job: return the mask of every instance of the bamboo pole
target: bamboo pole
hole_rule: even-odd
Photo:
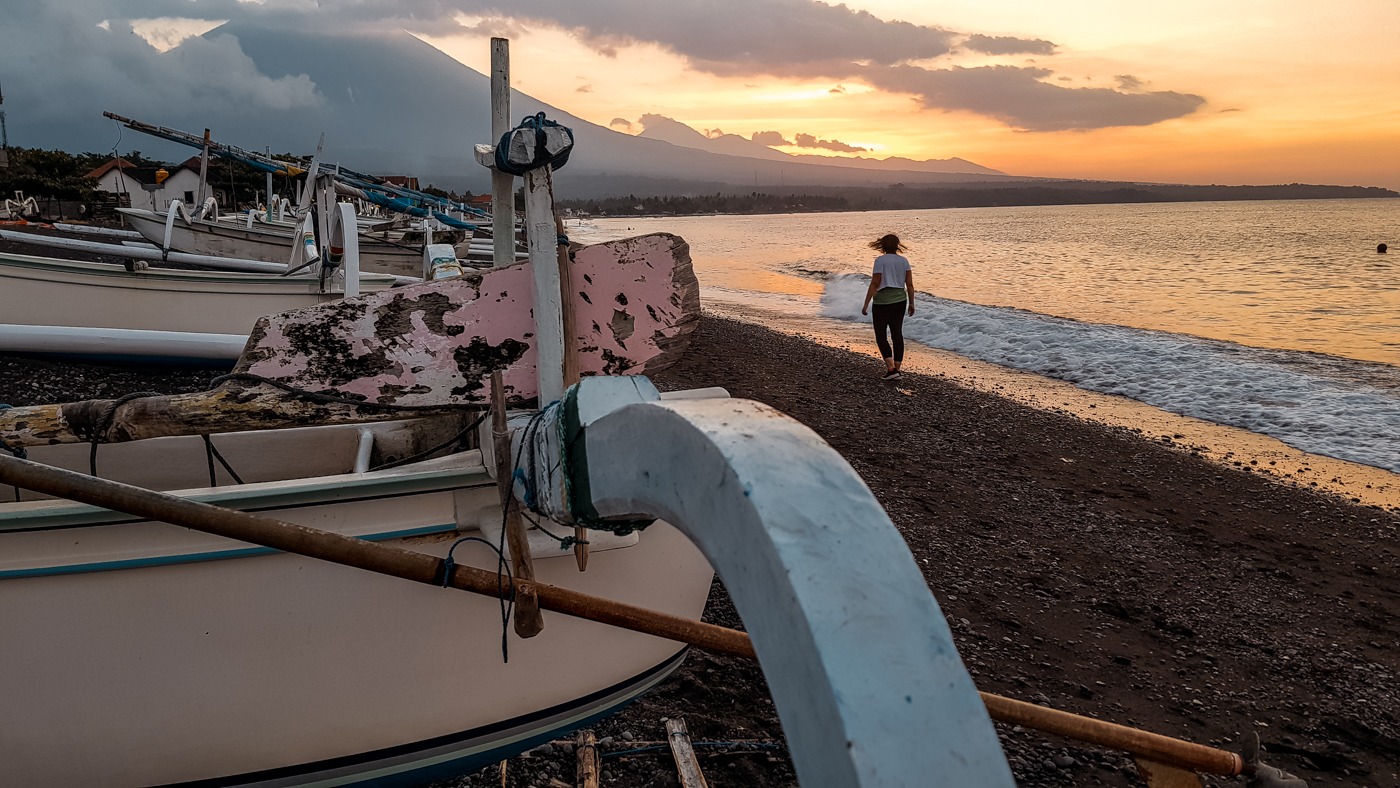
[[[1001,722],[1027,727],[1081,741],[1127,752],[1161,763],[1188,767],[1195,771],[1228,776],[1239,775],[1243,770],[1243,761],[1240,755],[1206,746],[996,695],[981,691],[981,696],[992,718]]]
[[[497,370],[491,374],[492,418],[492,431],[496,480],[501,504],[504,510],[505,532],[511,559],[513,576],[529,584],[535,581],[534,569],[519,503],[512,491],[513,479],[511,459],[511,440],[507,425],[504,393],[501,373]],[[524,639],[538,635],[544,627],[537,596],[529,585],[523,585],[516,593],[513,621],[515,633]]]
[[[116,511],[348,566],[434,585],[442,585],[497,598],[500,580],[496,573],[456,563],[444,583],[444,559],[409,550],[370,542],[127,485],[0,454],[0,482]],[[982,692],[981,696],[991,718],[1129,753],[1159,763],[1203,773],[1232,776],[1245,772],[1245,764],[1239,754]],[[758,658],[748,634],[542,583],[515,580],[516,591],[527,588],[536,592],[540,608],[681,642],[714,652],[753,659]]]
[[[564,388],[578,383],[581,377],[578,347],[574,290],[571,274],[569,248],[563,221],[556,211],[555,220],[558,253],[557,257],[561,295],[561,315],[564,332],[563,364]],[[588,528],[577,524],[574,528],[575,542],[573,550],[577,566],[580,572],[586,571],[589,557]]]

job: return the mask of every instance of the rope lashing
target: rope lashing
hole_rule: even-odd
[[[214,464],[215,458],[235,482],[240,485],[245,483],[226,460],[214,444],[211,435],[201,435],[205,446],[211,487],[217,486]]]
[[[577,403],[579,384],[574,384],[564,392],[560,416],[557,423],[561,474],[563,480],[565,501],[575,523],[587,528],[607,531],[619,536],[625,536],[644,529],[654,523],[655,519],[635,520],[606,520],[600,516],[593,504],[587,469],[588,459],[583,427],[580,422]]]
[[[543,111],[523,119],[519,125],[501,137],[495,149],[495,168],[510,175],[521,176],[540,167],[549,166],[556,170],[561,169],[567,162],[574,144],[574,138],[572,130],[546,118]]]
[[[444,588],[449,588],[455,562],[453,555],[457,547],[465,542],[480,542],[497,554],[498,564],[497,578],[498,582],[498,597],[500,601],[502,616],[502,636],[501,643],[503,662],[508,663],[508,633],[511,615],[515,597],[515,585],[513,576],[504,555],[503,548],[479,537],[469,536],[457,539],[449,548],[447,555],[443,558],[440,585]]]
[[[153,392],[148,391],[130,393],[116,399],[102,411],[91,427],[88,437],[90,445],[89,466],[91,476],[97,477],[97,457],[99,444],[106,442],[106,434],[110,428],[118,409],[129,402],[139,399],[161,396],[159,392]]]

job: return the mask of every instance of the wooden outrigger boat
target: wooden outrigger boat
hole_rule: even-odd
[[[0,618],[8,633],[0,664],[7,719],[23,723],[0,738],[0,775],[31,785],[83,784],[146,785],[213,779],[229,784],[304,784],[337,779],[416,780],[469,771],[608,713],[660,680],[679,664],[684,645],[588,622],[562,621],[502,664],[499,603],[383,579],[365,584],[356,572],[152,521],[5,488],[19,500],[0,505]],[[512,402],[534,399],[536,351],[526,343],[533,335],[530,268],[519,265],[310,307],[260,321],[236,372],[199,406],[187,398],[144,398],[122,403],[87,427],[75,408],[0,410],[5,447],[26,447],[32,459],[236,510],[251,511],[441,558],[463,537],[477,538],[453,551],[455,561],[495,572],[501,528],[498,490],[471,427],[484,398],[477,385],[482,371],[501,368]],[[698,316],[698,296],[685,245],[673,236],[660,235],[586,248],[578,253],[582,368],[641,371],[675,357]],[[694,619],[702,610],[713,573],[702,555],[674,530],[661,525],[643,535],[590,537],[591,569],[580,575],[574,554],[535,534],[535,578],[565,587]],[[438,413],[418,420],[226,434],[211,421],[267,427],[272,411],[335,422],[335,409],[346,420]],[[345,368],[369,369],[368,356],[380,362],[372,388],[398,394],[363,413],[367,380],[340,380]],[[106,442],[94,460],[74,429]],[[83,712],[56,699],[82,687]],[[317,392],[301,400],[260,380]],[[143,429],[175,436],[131,442]],[[570,665],[566,653],[589,661],[586,671]],[[450,454],[412,461],[434,446]],[[44,635],[59,620],[66,635]]]

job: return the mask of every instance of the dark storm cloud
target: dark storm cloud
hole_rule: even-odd
[[[1050,41],[1039,39],[1027,39],[1003,36],[989,36],[978,34],[973,34],[964,39],[963,46],[970,50],[989,55],[1010,55],[1015,54],[1054,55],[1055,45]]]
[[[791,146],[793,143],[785,138],[780,132],[774,131],[762,131],[751,134],[751,140],[760,144],[771,147],[782,146]]]
[[[264,76],[231,36],[198,37],[167,53],[159,52],[131,30],[130,23],[115,14],[124,12],[135,18],[164,15],[189,15],[191,10],[237,11],[235,2],[128,2],[18,3],[9,8],[0,27],[0,79],[6,87],[8,101],[25,108],[13,114],[12,136],[28,127],[41,128],[62,127],[63,123],[99,117],[101,109],[114,108],[136,116],[174,106],[239,106],[251,111],[319,106],[324,99],[305,75]],[[26,139],[25,144],[61,145],[66,141]]]
[[[930,26],[881,19],[867,12],[809,0],[715,0],[705,3],[671,4],[638,3],[633,0],[603,0],[582,4],[562,4],[555,0],[521,0],[509,6],[541,23],[559,26],[602,50],[640,42],[657,44],[687,59],[693,68],[724,76],[763,74],[792,78],[862,79],[877,89],[913,94],[928,108],[971,112],[991,117],[1023,131],[1049,131],[1147,125],[1192,113],[1206,101],[1197,95],[1166,91],[1143,92],[1137,78],[1120,81],[1120,89],[1057,86],[1041,81],[1053,75],[1046,69],[1005,66],[966,68],[932,66],[928,63],[961,48],[989,55],[1055,55],[1056,46],[1051,40],[960,33]]]
[[[797,147],[830,150],[840,152],[859,152],[869,150],[862,147],[854,146],[835,140],[819,139],[813,135],[800,133],[795,135],[794,142]]]
[[[950,67],[946,57],[960,50],[991,55],[1054,56],[1055,43],[1041,39],[986,35],[880,18],[868,12],[814,0],[708,0],[702,3],[660,3],[636,0],[344,0],[68,0],[13,3],[0,27],[0,76],[7,88],[21,76],[47,103],[72,107],[111,104],[134,109],[185,101],[192,109],[208,102],[246,106],[312,106],[318,99],[315,85],[303,77],[262,75],[233,39],[193,41],[162,54],[131,33],[128,20],[168,16],[259,23],[290,29],[389,31],[401,28],[420,34],[486,33],[509,36],[531,28],[547,27],[566,31],[604,55],[634,44],[656,45],[685,59],[692,69],[725,76],[861,81],[877,89],[914,95],[925,107],[979,113],[1023,130],[1040,131],[1148,124],[1194,112],[1205,100],[1192,94],[1142,91],[1136,78],[1124,78],[1117,89],[1057,87],[1046,83],[1046,69],[1003,66],[969,69]],[[96,25],[110,19],[110,31]]]
[[[1105,88],[1068,88],[1041,81],[1052,74],[1046,69],[1003,66],[930,70],[905,66],[869,70],[866,76],[871,83],[888,90],[914,94],[928,108],[967,111],[992,117],[1014,128],[1029,131],[1083,130],[1108,127],[1149,125],[1193,113],[1206,102],[1201,96],[1167,91],[1127,93]]]

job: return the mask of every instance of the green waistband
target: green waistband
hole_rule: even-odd
[[[907,300],[906,290],[901,287],[890,287],[878,289],[873,298],[873,304],[889,304],[903,302]]]

